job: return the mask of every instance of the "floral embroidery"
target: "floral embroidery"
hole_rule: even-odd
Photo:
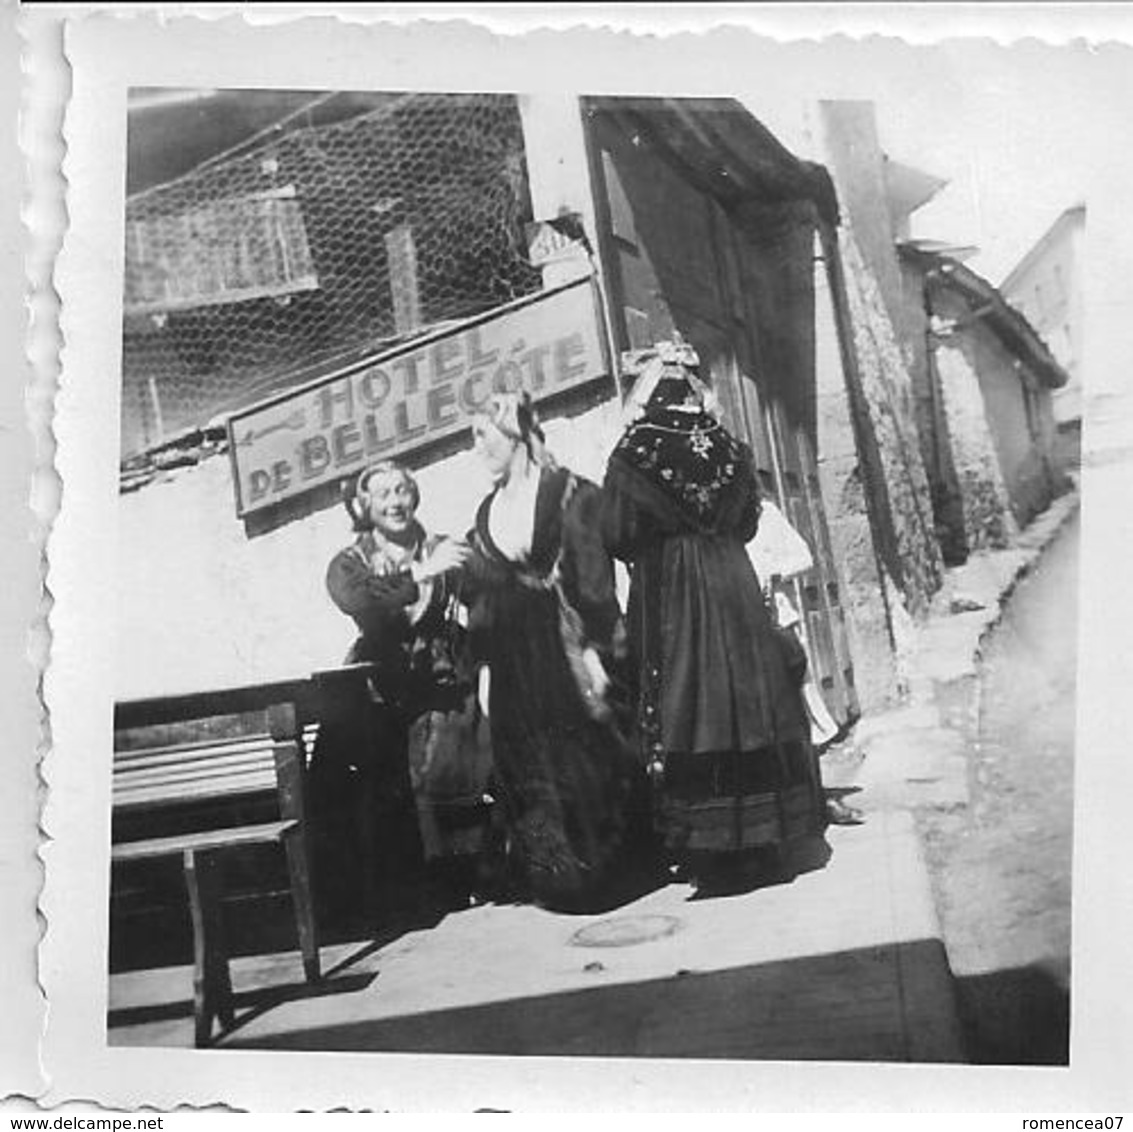
[[[712,449],[712,443],[709,435],[705,432],[698,430],[694,430],[690,438],[690,447],[697,456],[703,459],[706,458]]]
[[[725,492],[743,472],[746,465],[739,442],[707,414],[699,414],[691,420],[686,412],[655,413],[631,425],[615,450],[615,456],[658,483],[700,523],[710,525],[714,519]]]

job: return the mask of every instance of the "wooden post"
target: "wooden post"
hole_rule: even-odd
[[[595,191],[582,106],[577,95],[568,92],[540,91],[519,96],[529,193],[535,220],[547,220],[567,214],[578,215],[592,251],[575,261],[559,260],[547,264],[542,271],[544,290],[577,277],[582,270],[588,270],[593,277],[609,359],[614,398],[621,399],[620,357],[611,321],[610,302],[604,266],[598,253],[599,243],[595,206]]]
[[[153,412],[157,442],[162,442],[165,438],[165,429],[156,380],[153,375],[149,375],[147,384]]]
[[[409,225],[401,224],[386,233],[385,240],[391,296],[394,317],[395,329],[398,335],[407,335],[418,329],[422,323],[416,247],[412,229]]]

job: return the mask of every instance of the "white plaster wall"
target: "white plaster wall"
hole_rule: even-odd
[[[353,624],[333,607],[325,591],[324,574],[331,556],[352,540],[348,517],[341,507],[323,511],[250,540],[235,515],[229,461],[224,457],[215,457],[119,498],[118,573],[107,585],[107,599],[118,602],[115,692],[121,700],[306,676],[314,669],[339,665],[354,636]],[[460,535],[466,531],[490,481],[474,453],[468,450],[418,472],[423,497],[419,516],[427,528]],[[616,437],[620,410],[612,400],[577,417],[547,422],[548,445],[560,461],[594,480],[601,480],[606,456]]]
[[[1083,407],[1083,281],[1082,248],[1085,224],[1059,221],[1061,228],[1042,251],[1023,270],[1013,274],[1003,292],[1008,300],[1025,315],[1070,375],[1068,384],[1053,393],[1054,416],[1059,423],[1080,420]],[[1041,288],[1043,299],[1041,305],[1035,288]]]

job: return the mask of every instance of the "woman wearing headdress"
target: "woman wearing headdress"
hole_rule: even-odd
[[[724,864],[744,863],[759,850],[778,847],[819,832],[823,825],[820,787],[797,676],[774,631],[744,545],[755,535],[760,515],[759,489],[748,453],[711,412],[711,394],[696,375],[697,358],[689,346],[677,342],[628,358],[639,374],[627,403],[626,426],[607,463],[603,525],[608,546],[631,570],[627,623],[638,686],[639,737],[655,788],[655,818],[669,852],[701,880]]]
[[[328,704],[311,766],[313,800],[323,821],[346,858],[320,876],[323,888],[385,887],[385,904],[412,898],[419,887],[422,860],[432,863],[434,873],[462,871],[445,865],[480,848],[475,826],[486,774],[487,746],[477,749],[477,707],[472,671],[464,664],[463,631],[456,609],[461,566],[470,552],[463,542],[426,533],[415,517],[421,493],[409,470],[387,460],[363,471],[346,501],[355,526],[356,540],[333,557],[325,579],[332,602],[357,625],[359,634],[345,661],[374,666],[361,698]],[[360,894],[381,904],[381,891]],[[381,870],[382,877],[365,877],[366,868]]]
[[[535,901],[564,910],[581,910],[609,897],[610,888],[626,861],[645,811],[644,776],[624,733],[627,703],[617,692],[618,665],[624,657],[622,616],[616,599],[613,564],[602,543],[599,525],[601,496],[597,486],[556,464],[545,449],[543,432],[526,393],[494,395],[474,422],[475,446],[493,478],[494,488],[480,505],[469,541],[475,551],[465,570],[471,598],[470,631],[474,653],[489,672],[488,706],[494,767],[494,794],[506,829],[510,861]]]

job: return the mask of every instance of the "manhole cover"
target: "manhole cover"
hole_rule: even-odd
[[[660,915],[616,917],[600,921],[578,930],[570,939],[571,945],[585,947],[625,947],[665,937],[675,933],[681,926],[681,922],[677,917]]]

